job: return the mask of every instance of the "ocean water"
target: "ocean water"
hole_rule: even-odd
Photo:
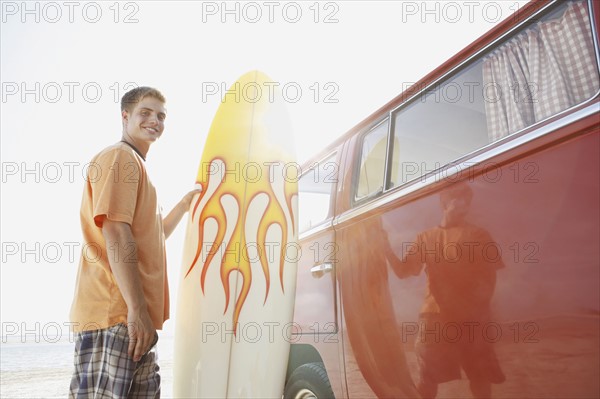
[[[16,399],[29,398],[33,399],[48,398],[64,398],[68,397],[69,386],[73,368],[73,356],[74,344],[67,339],[56,342],[47,342],[53,340],[41,340],[31,336],[24,343],[19,340],[9,340],[3,339],[0,343],[0,398],[7,399]],[[173,339],[171,336],[161,336],[158,345],[158,354],[162,380],[161,397],[166,398],[172,398]]]

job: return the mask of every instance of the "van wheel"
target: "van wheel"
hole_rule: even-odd
[[[284,399],[334,399],[334,395],[324,367],[323,363],[308,363],[300,366],[293,371],[286,385],[284,393]]]

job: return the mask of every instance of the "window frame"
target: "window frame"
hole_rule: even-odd
[[[382,121],[378,122],[365,132],[370,132],[383,121],[389,120],[388,131],[388,139],[385,165],[384,186],[382,191],[379,195],[365,197],[372,199],[382,194],[408,187],[420,181],[429,181],[430,177],[452,168],[463,163],[468,160],[485,153],[489,153],[491,157],[497,155],[493,150],[530,132],[537,129],[552,119],[561,119],[577,108],[583,107],[596,100],[600,93],[600,89],[588,99],[495,141],[450,161],[431,171],[400,184],[393,186],[391,179],[395,123],[396,116],[410,105],[420,100],[425,96],[438,90],[443,84],[483,59],[487,55],[494,51],[497,47],[508,41],[558,8],[565,3],[560,0],[554,0],[541,8],[524,20],[499,36],[470,56],[425,86],[398,105],[387,112]],[[598,42],[598,34],[594,12],[595,10],[592,0],[585,0],[589,14],[597,69],[600,73],[600,46]],[[363,199],[361,201],[352,203],[353,206],[362,203]],[[353,191],[355,199],[356,187]]]
[[[341,169],[338,164],[336,180],[331,183],[331,189],[329,202],[329,206],[326,217],[315,224],[310,226],[308,229],[302,230],[300,228],[301,223],[300,218],[300,206],[298,206],[299,217],[298,220],[298,237],[311,235],[315,231],[319,230],[324,226],[326,226],[331,223],[335,215],[334,208],[336,197],[337,187],[339,182]],[[298,201],[300,201],[300,180],[305,176],[310,173],[321,165],[325,164],[327,160],[332,159],[334,163],[338,160],[339,153],[338,149],[334,149],[322,157],[319,158],[319,160],[309,164],[307,169],[302,171],[302,172],[298,179]]]
[[[354,159],[358,160],[358,162],[354,162],[352,173],[352,190],[351,207],[355,207],[374,199],[386,192],[387,177],[388,173],[390,154],[390,136],[391,132],[390,128],[391,124],[389,113],[367,128],[357,135],[357,139],[359,141],[354,152]],[[385,155],[383,176],[382,183],[382,189],[360,198],[357,198],[357,193],[360,175],[362,152],[364,146],[365,138],[376,129],[388,121]]]

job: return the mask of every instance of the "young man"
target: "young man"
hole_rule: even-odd
[[[166,114],[164,97],[158,90],[148,87],[139,87],[124,94],[121,103],[123,133],[121,141],[105,149],[95,156],[90,164],[80,212],[82,230],[85,243],[80,262],[71,316],[76,334],[75,357],[75,368],[70,387],[70,398],[154,398],[160,396],[160,380],[154,347],[158,338],[157,331],[169,317],[169,298],[166,269],[165,242],[188,209],[196,190],[187,193],[163,220],[155,190],[148,176],[144,164],[149,148],[163,133]]]
[[[393,267],[398,277],[405,278],[419,275],[423,269],[427,275],[427,291],[419,316],[420,331],[415,346],[419,370],[417,388],[423,399],[431,399],[437,396],[439,384],[461,378],[461,368],[465,372],[474,398],[490,398],[492,394],[491,384],[503,383],[505,379],[491,341],[484,334],[481,329],[491,321],[491,302],[495,289],[497,271],[505,266],[500,256],[485,248],[498,247],[487,230],[470,223],[466,219],[474,193],[467,183],[459,183],[440,193],[440,203],[444,215],[440,224],[419,234],[402,261]],[[447,336],[438,332],[450,330]]]

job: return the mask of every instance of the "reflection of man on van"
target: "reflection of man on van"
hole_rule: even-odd
[[[416,344],[419,372],[418,390],[424,398],[434,398],[437,394],[438,384],[461,378],[461,367],[469,379],[471,392],[475,398],[489,398],[491,394],[491,383],[501,383],[505,379],[489,338],[485,336],[483,326],[490,321],[490,303],[495,287],[497,269],[504,267],[497,246],[487,231],[465,221],[473,193],[467,184],[461,183],[443,191],[440,195],[443,217],[440,225],[418,234],[415,242],[404,246],[405,252],[404,259],[393,268],[399,278],[419,275],[424,266],[427,277],[427,291],[420,313],[420,329]]]

